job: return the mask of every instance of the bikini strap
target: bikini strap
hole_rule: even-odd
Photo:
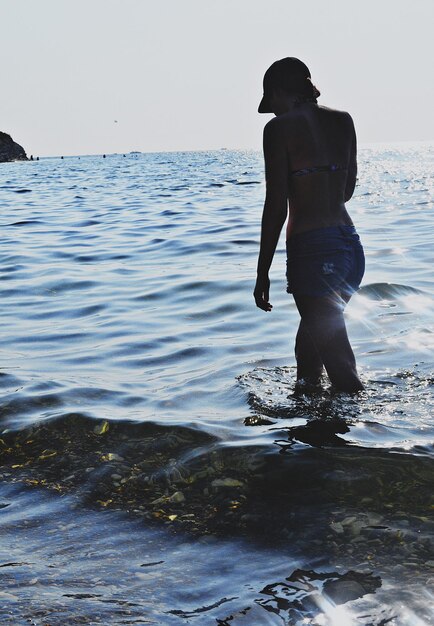
[[[312,173],[321,172],[332,171],[345,170],[348,168],[339,164],[332,164],[328,165],[315,166],[301,169],[290,172],[290,175],[295,176],[300,176]]]

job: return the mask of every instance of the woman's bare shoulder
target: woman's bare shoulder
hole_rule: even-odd
[[[351,115],[347,112],[320,105],[309,110],[296,108],[283,114],[277,116],[268,121],[264,128],[264,139],[268,138],[271,142],[275,138],[285,135],[290,136],[301,133],[306,126],[310,127],[315,124],[315,120],[328,127],[334,128],[336,132],[341,132],[345,134],[354,132],[354,124]]]
[[[264,131],[263,135],[264,139],[264,143],[273,143],[283,141],[291,124],[286,113],[275,117],[268,121],[264,127]]]
[[[348,112],[321,105],[318,106],[318,110],[325,115],[332,116],[345,122],[348,124],[353,125],[353,121],[351,116]]]

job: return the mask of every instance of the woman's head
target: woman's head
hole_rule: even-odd
[[[258,109],[258,113],[267,113],[276,112],[273,107],[273,100],[276,96],[291,96],[295,103],[308,102],[317,103],[317,99],[320,93],[316,87],[312,84],[310,71],[304,63],[295,57],[288,57],[277,61],[270,66],[264,75],[263,84],[264,93]]]

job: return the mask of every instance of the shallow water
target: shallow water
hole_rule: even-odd
[[[359,182],[349,208],[365,247],[368,268],[360,291],[347,307],[348,328],[366,390],[357,399],[325,391],[317,397],[292,396],[295,371],[292,349],[298,318],[293,302],[285,292],[285,255],[282,241],[271,273],[273,313],[267,315],[255,308],[252,296],[264,186],[261,156],[257,153],[228,151],[50,159],[1,165],[2,231],[0,274],[3,310],[0,354],[2,487],[0,517],[5,549],[0,562],[3,587],[0,604],[4,624],[232,624],[434,624],[433,389],[434,316],[433,312],[432,179],[433,146],[366,147],[360,151]]]

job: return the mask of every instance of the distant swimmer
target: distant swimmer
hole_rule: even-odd
[[[359,286],[364,273],[365,264],[363,247],[344,203],[352,197],[356,182],[356,137],[352,117],[348,113],[317,105],[317,98],[320,94],[311,81],[310,71],[303,62],[293,57],[288,57],[272,64],[265,74],[263,83],[264,93],[258,109],[259,113],[274,113],[275,117],[264,128],[264,151],[266,186],[256,284],[254,294],[256,305],[265,312],[273,310],[269,300],[269,271],[283,225],[288,218],[286,232],[287,266],[287,292],[292,294],[301,318],[296,338],[295,351],[297,366],[297,390],[316,388],[320,383],[324,366],[334,389],[344,392],[357,392],[364,388],[358,376],[355,359],[348,337],[343,313],[346,305]]]
[[[106,156],[107,155],[103,154],[103,158],[106,158]]]

